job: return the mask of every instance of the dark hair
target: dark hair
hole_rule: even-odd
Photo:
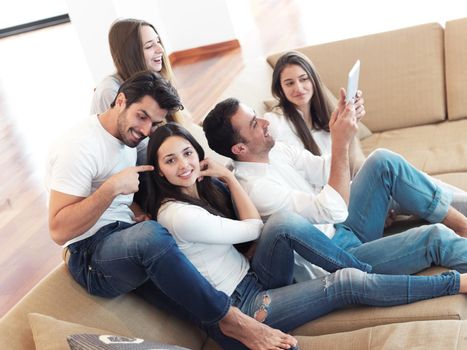
[[[119,19],[114,22],[110,28],[108,37],[110,50],[114,64],[117,70],[117,73],[122,80],[126,80],[135,73],[148,69],[144,57],[144,52],[141,40],[141,27],[146,26],[151,27],[158,36],[156,28],[151,24],[143,20],[129,18],[127,19]],[[166,80],[172,81],[173,75],[169,60],[164,49],[162,61],[162,68],[160,73]],[[161,38],[159,36],[160,44],[164,48]]]
[[[159,104],[160,108],[168,110],[168,116],[184,108],[176,90],[168,81],[158,74],[150,71],[142,71],[132,76],[121,85],[114,100],[110,105],[113,109],[115,105],[116,99],[119,93],[123,93],[126,98],[126,107],[128,107],[132,104],[141,100],[145,96],[150,96]]]
[[[207,115],[203,122],[203,128],[210,148],[220,154],[235,160],[237,159],[236,155],[231,150],[232,146],[243,141],[237,130],[233,128],[231,121],[232,116],[239,110],[240,101],[234,98],[229,98],[218,103]]]
[[[153,218],[157,218],[158,211],[163,203],[171,200],[184,202],[202,207],[213,214],[231,218],[235,218],[235,214],[230,196],[217,185],[214,183],[212,178],[205,176],[203,180],[196,183],[197,188],[200,199],[194,198],[183,193],[179,187],[172,184],[164,177],[160,176],[160,170],[157,152],[166,139],[172,136],[179,136],[189,141],[196,151],[200,161],[204,159],[204,150],[192,135],[184,128],[180,125],[175,123],[168,123],[158,128],[150,137],[147,152],[147,156],[148,164],[154,166],[154,171],[150,172],[148,181],[149,193],[146,210]]]
[[[313,128],[317,130],[324,130],[329,132],[329,121],[333,108],[332,103],[324,92],[324,88],[320,78],[317,72],[313,67],[311,62],[306,56],[299,52],[291,51],[284,54],[278,59],[273,72],[271,89],[273,96],[279,100],[278,107],[280,107],[285,115],[293,124],[300,138],[306,149],[316,155],[320,155],[321,153],[308,128],[303,118],[292,103],[288,101],[282,89],[281,82],[281,73],[288,65],[298,65],[306,72],[313,86],[313,94],[310,105],[310,109]]]

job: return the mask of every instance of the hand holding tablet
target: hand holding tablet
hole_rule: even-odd
[[[360,67],[360,60],[357,60],[356,62],[350,71],[348,75],[348,83],[346,93],[346,103],[348,103],[354,98],[355,98],[358,88],[359,77]]]

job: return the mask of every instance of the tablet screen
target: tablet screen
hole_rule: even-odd
[[[350,102],[350,100],[354,98],[356,95],[358,88],[359,77],[360,67],[360,60],[357,60],[356,62],[350,71],[348,75],[348,83],[346,93],[346,103]]]

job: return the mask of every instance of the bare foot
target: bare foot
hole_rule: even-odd
[[[219,325],[221,330],[225,335],[233,338],[239,341],[252,350],[272,350],[289,349],[292,347],[297,345],[297,340],[290,335],[268,326],[259,322],[253,318],[243,313],[236,307],[231,307],[225,317],[221,320]]]
[[[467,292],[467,273],[462,273],[464,274],[460,274],[460,286],[459,293],[466,294]]]
[[[453,230],[454,231],[459,235],[463,237],[467,237],[467,218],[461,213],[452,207],[450,207],[446,216],[442,223]]]

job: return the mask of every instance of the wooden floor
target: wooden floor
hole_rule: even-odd
[[[42,278],[61,262],[60,249],[48,236],[46,203],[47,197],[43,180],[46,155],[51,142],[61,132],[88,114],[94,83],[80,48],[80,44],[71,24],[65,24],[37,31],[6,38],[0,40],[0,170],[0,267],[0,317],[4,314]],[[179,92],[186,107],[196,120],[200,120],[217,100],[224,90],[248,60],[277,51],[306,44],[306,38],[300,29],[301,14],[299,1],[269,1],[254,0],[243,3],[245,20],[244,32],[240,38],[241,48],[204,59],[180,60],[174,68]],[[275,13],[274,24],[267,13]]]

